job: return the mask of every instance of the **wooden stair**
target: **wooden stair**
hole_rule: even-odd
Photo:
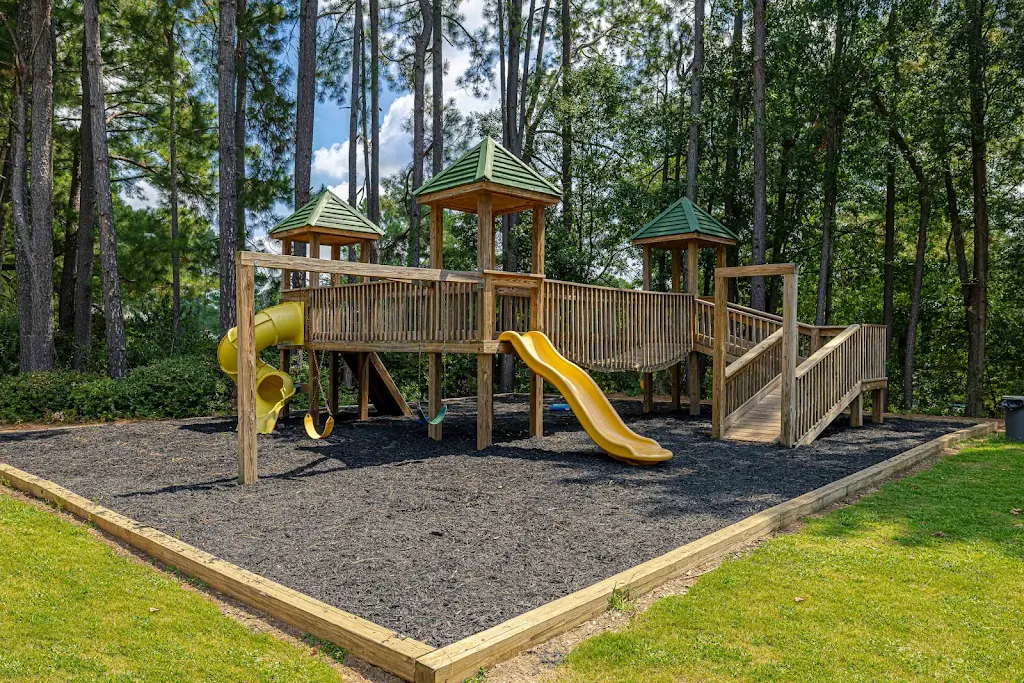
[[[729,440],[762,443],[773,443],[779,440],[781,433],[781,382],[776,382],[775,388],[759,399],[737,419],[733,425],[727,429],[723,437]]]

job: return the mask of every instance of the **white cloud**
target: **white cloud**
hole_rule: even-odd
[[[349,141],[341,143],[333,143],[329,148],[323,147],[314,151],[312,170],[333,179],[339,179],[347,177],[347,168],[349,148]]]

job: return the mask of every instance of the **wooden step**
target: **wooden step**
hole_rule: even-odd
[[[724,438],[729,440],[764,443],[773,443],[779,440],[781,432],[781,385],[765,396],[755,405],[735,424],[725,433]]]

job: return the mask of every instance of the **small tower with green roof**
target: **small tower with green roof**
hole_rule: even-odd
[[[671,292],[685,291],[696,296],[698,292],[699,248],[715,248],[717,256],[716,262],[719,267],[726,266],[726,247],[737,244],[736,234],[707,212],[684,196],[675,202],[632,235],[632,244],[641,246],[643,253],[643,289],[652,290],[652,249],[656,247],[671,250]],[[700,414],[700,386],[699,365],[696,352],[691,352],[689,360],[689,394],[690,414],[695,415]],[[680,403],[682,369],[680,364],[672,367],[672,406],[678,410]],[[644,378],[644,412],[650,412],[653,402],[653,376],[647,373]],[[685,249],[687,256],[685,290],[681,279],[682,263],[682,253]]]
[[[479,228],[478,251],[478,267],[480,271],[494,269],[494,224],[497,216],[528,211],[532,211],[532,273],[544,274],[544,209],[561,201],[562,194],[560,189],[491,138],[486,137],[456,161],[417,189],[414,194],[418,203],[430,207],[430,264],[432,268],[442,268],[443,210],[450,209],[478,215]]]
[[[369,262],[371,244],[383,236],[383,231],[356,209],[340,198],[330,188],[325,188],[310,198],[308,202],[286,218],[275,225],[269,232],[270,237],[281,241],[283,254],[291,256],[295,242],[309,244],[309,256],[319,259],[321,246],[331,246],[331,259],[339,261],[341,246],[358,245],[360,249],[360,261]]]

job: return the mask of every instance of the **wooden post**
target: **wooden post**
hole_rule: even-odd
[[[285,291],[291,288],[291,271],[287,269],[282,269],[280,291]],[[284,255],[292,255],[292,243],[290,239],[281,239],[281,253]]]
[[[544,275],[545,243],[545,206],[534,206],[532,210],[532,240],[531,273]],[[530,370],[530,399],[529,432],[531,437],[543,437],[543,400],[544,380],[536,373]],[[531,292],[531,316],[530,329],[544,332],[544,281]]]
[[[236,254],[237,282],[236,286],[237,326],[237,390],[238,436],[238,479],[241,484],[255,483],[257,479],[256,405],[256,363],[255,340],[255,301],[254,266],[242,266],[239,254]]]
[[[477,266],[480,271],[494,269],[494,218],[492,208],[493,204],[491,194],[483,191],[479,197],[477,210],[478,222],[478,241]]]
[[[315,350],[307,345],[307,350],[309,373],[309,378],[307,390],[308,406],[308,411],[312,418],[313,424],[317,427],[321,425],[320,404],[320,383],[322,379],[319,375],[318,358]],[[310,235],[309,252],[309,258],[320,259],[320,236],[315,233]],[[310,272],[310,280],[309,285],[312,289],[321,287],[319,272]]]
[[[429,353],[428,358],[428,414],[431,419],[435,418],[440,412],[442,408],[443,388],[443,359],[441,353]],[[443,269],[443,237],[444,209],[438,204],[431,204],[429,208],[430,231],[429,236],[429,249],[430,267],[434,269]],[[428,437],[436,441],[440,441],[442,437],[442,424],[428,425]],[[434,283],[435,292],[440,294],[442,283]]]
[[[876,424],[882,424],[884,420],[885,393],[886,389],[879,388],[872,391],[872,422]]]
[[[654,373],[643,373],[643,411],[644,415],[649,414],[654,407]],[[644,291],[649,292],[651,288],[650,253],[650,245],[643,245],[643,287]],[[649,321],[638,321],[642,324],[647,324]]]
[[[679,410],[682,385],[683,371],[683,363],[677,363],[670,368],[671,384],[671,408],[674,412]],[[676,293],[681,292],[681,279],[682,257],[680,249],[673,247],[671,250],[671,292]]]
[[[331,259],[336,261],[341,260],[341,246],[336,244],[331,246]],[[341,285],[343,281],[341,275],[333,272],[330,276],[330,281],[332,286],[337,286]]]
[[[724,434],[724,426],[726,402],[725,381],[727,357],[728,313],[728,291],[727,278],[720,276],[716,272],[714,293],[715,301],[714,316],[713,361],[712,438],[722,438]]]
[[[357,419],[362,420],[368,419],[369,392],[369,364],[370,354],[367,352],[360,352],[357,357],[357,384],[358,390],[357,413]]]
[[[689,412],[691,416],[698,416],[701,411],[701,370],[698,352],[691,350],[688,359],[687,377]],[[688,244],[687,253],[687,263],[686,292],[693,295],[695,301],[698,294],[699,270],[698,266],[699,246],[694,240]]]
[[[780,441],[783,445],[791,447],[796,444],[797,438],[795,431],[795,389],[797,360],[799,344],[797,313],[798,302],[797,273],[783,274],[783,324],[781,390],[781,428]]]
[[[280,359],[279,368],[284,372],[290,375],[292,353],[291,349],[280,349],[279,354]],[[290,401],[286,401],[280,412],[280,420],[287,420],[290,416]]]
[[[726,267],[727,264],[726,249],[724,245],[720,245],[717,249],[716,254],[716,267]]]
[[[850,427],[863,427],[863,392],[859,392],[850,404]]]
[[[477,359],[478,405],[477,428],[477,449],[484,449],[492,444],[493,411],[493,354],[478,354]],[[494,269],[494,221],[492,209],[492,196],[485,191],[478,199],[478,271]],[[495,306],[494,287],[492,278],[485,277],[484,285],[479,297],[479,341],[489,341],[493,338]]]
[[[338,411],[339,407],[339,390],[341,371],[341,361],[339,352],[331,350],[328,354],[329,359],[328,396],[328,406],[331,416],[335,415]]]

